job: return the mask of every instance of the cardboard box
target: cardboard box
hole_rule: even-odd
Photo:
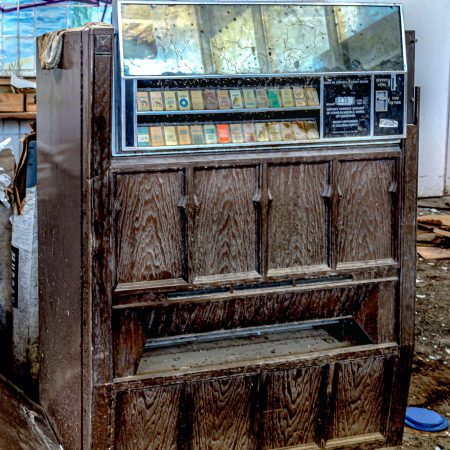
[[[36,104],[36,95],[34,94],[26,94],[25,109],[28,112],[35,112],[37,111]]]
[[[0,112],[24,112],[25,98],[24,94],[0,94]]]

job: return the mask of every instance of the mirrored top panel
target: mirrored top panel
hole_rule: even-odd
[[[246,4],[202,3],[136,3],[123,1],[118,3],[118,17],[122,71],[123,76],[169,76],[288,74],[319,72],[390,71],[404,69],[402,42],[401,10],[399,6],[345,5],[273,4],[251,2]]]

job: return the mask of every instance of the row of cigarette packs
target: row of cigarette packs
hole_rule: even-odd
[[[280,122],[261,122],[210,124],[200,125],[173,125],[138,127],[138,147],[144,147],[176,146],[193,145],[257,142],[303,141],[320,138],[317,125],[315,120],[308,120],[304,121]]]
[[[319,106],[320,102],[317,90],[312,87],[293,86],[295,87],[270,88],[214,89],[195,90],[141,91],[137,91],[137,108],[139,112],[151,111],[208,110],[251,109],[315,106]]]

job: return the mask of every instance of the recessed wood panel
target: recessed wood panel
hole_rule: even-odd
[[[327,264],[328,240],[328,225],[327,208],[323,196],[326,187],[328,183],[328,164],[296,164],[271,166],[268,173],[269,181],[269,190],[272,200],[269,216],[269,274],[282,270],[294,271],[304,266],[312,266],[323,265]]]
[[[195,450],[251,450],[256,448],[255,425],[257,421],[257,411],[254,403],[256,399],[256,382],[253,377],[240,377],[236,378],[227,378],[196,383],[191,386],[192,391],[193,407],[192,440],[190,449]]]
[[[394,221],[393,212],[393,194],[390,190],[395,190],[394,175],[395,164],[393,160],[373,160],[369,161],[339,162],[337,169],[337,183],[340,194],[337,227],[337,240],[338,264],[360,261],[393,259],[393,225]]]
[[[150,449],[165,450],[177,450],[177,429],[178,415],[181,385],[174,386],[163,386],[150,389],[117,393],[116,416],[116,450],[146,450]]]
[[[193,249],[194,272],[197,282],[220,280],[229,280],[253,277],[258,276],[258,241],[257,237],[258,229],[258,220],[253,201],[253,197],[258,188],[258,175],[256,167],[245,167],[241,168],[227,168],[200,170],[194,171],[194,199],[195,209]]]
[[[288,293],[269,293],[265,295],[241,296],[228,299],[226,294],[222,300],[218,299],[211,300],[207,297],[202,301],[183,303],[169,303],[161,307],[154,307],[143,310],[140,314],[147,338],[151,338],[211,331],[221,329],[228,329],[271,324],[353,315],[358,316],[357,312],[365,302],[378,295],[379,286],[371,283],[358,286],[327,289],[321,289]],[[365,326],[367,321],[362,321],[360,325]]]
[[[264,394],[263,427],[263,449],[272,449],[288,447],[312,443],[317,439],[317,426],[320,412],[319,396],[322,374],[322,367],[312,367],[308,368],[268,373],[263,375]]]
[[[141,282],[157,280],[169,280],[184,278],[184,237],[182,219],[178,205],[183,195],[183,182],[184,175],[182,171],[169,171],[136,174],[118,175],[116,179],[116,222],[117,282],[122,283]]]
[[[389,387],[384,385],[385,360],[381,358],[369,358],[338,363],[335,368],[336,372],[334,381],[335,399],[330,424],[330,439],[381,432],[382,428],[382,413],[385,391]]]

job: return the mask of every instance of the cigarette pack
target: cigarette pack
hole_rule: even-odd
[[[178,144],[176,132],[176,127],[174,126],[164,126],[164,134],[166,145],[170,146],[174,146]]]
[[[256,103],[255,94],[253,89],[243,89],[243,93],[245,108],[252,109],[256,108]]]
[[[319,106],[320,102],[318,94],[316,89],[314,88],[309,87],[305,88],[305,93],[306,101],[308,106]]]
[[[291,141],[295,140],[294,132],[292,126],[291,122],[282,122],[281,125],[281,131],[282,137],[284,141]]]
[[[219,108],[220,109],[231,109],[231,104],[229,94],[227,90],[218,90],[217,93]]]
[[[269,141],[268,128],[268,127],[267,123],[262,123],[258,122],[255,124],[256,130],[257,140],[260,142],[265,142]]]
[[[218,109],[218,105],[217,98],[215,90],[205,90],[204,93],[204,98],[206,106],[206,110],[207,109],[213,110]]]
[[[190,128],[192,140],[193,145],[203,145],[205,142],[203,133],[203,129],[201,125],[192,125]]]
[[[302,141],[307,139],[307,137],[304,124],[302,121],[292,122],[292,127],[294,135],[295,140],[297,140]]]
[[[191,108],[191,104],[189,98],[189,92],[187,91],[178,91],[177,93],[178,101],[178,105],[180,110],[190,110]]]
[[[137,101],[137,110],[140,111],[149,111],[150,109],[150,105],[149,101],[148,92],[146,91],[139,91],[138,90],[136,99]]]
[[[231,140],[229,125],[227,124],[219,124],[218,123],[217,128],[218,139],[220,143],[229,143]]]
[[[151,142],[153,147],[155,147],[164,146],[164,142],[163,135],[162,127],[158,126],[154,126],[149,128],[150,130]]]
[[[280,123],[276,122],[272,122],[268,124],[268,128],[270,141],[282,141],[281,128]]]
[[[293,88],[293,92],[295,104],[296,107],[308,106],[306,101],[304,88],[299,86],[294,86]]]
[[[284,88],[280,89],[280,93],[283,106],[286,107],[293,107],[295,106],[293,94],[292,90],[289,86],[288,88]]]
[[[137,128],[138,136],[137,134],[138,142],[138,146],[141,147],[146,147],[150,146],[149,129],[146,127],[139,127]]]
[[[211,124],[208,124],[203,126],[205,138],[205,143],[208,144],[216,144],[217,142],[217,134],[215,125]]]
[[[189,126],[185,125],[180,125],[182,126],[177,126],[178,142],[181,145],[190,145],[191,143],[191,138],[189,130]]]
[[[281,106],[280,98],[278,89],[273,89],[273,88],[267,90],[267,95],[269,100],[269,104],[271,108],[280,108]]]
[[[260,108],[268,108],[269,106],[269,102],[266,89],[260,88],[262,89],[256,89],[256,99],[257,107]]]
[[[230,90],[230,95],[232,108],[235,109],[241,109],[243,108],[243,104],[241,92],[240,90]]]
[[[151,91],[150,93],[151,105],[151,109],[154,111],[163,111],[164,109],[164,105],[161,91]]]
[[[304,123],[305,125],[305,129],[307,137],[307,139],[319,139],[319,134],[317,126],[316,121],[306,121]]]
[[[165,91],[164,94],[164,100],[165,110],[171,111],[176,110],[177,110],[177,106],[176,93],[173,91]]]
[[[247,142],[255,142],[256,140],[256,132],[254,123],[250,122],[243,124],[244,141]]]
[[[197,110],[203,110],[206,108],[204,107],[203,92],[200,90],[192,90],[191,93],[192,109]]]
[[[235,124],[230,124],[230,127],[231,139],[233,143],[240,143],[244,142],[244,138],[241,124]]]

